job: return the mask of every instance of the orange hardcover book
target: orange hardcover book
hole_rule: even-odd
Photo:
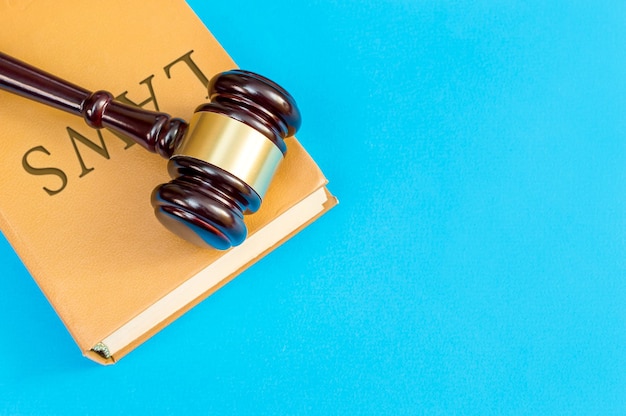
[[[0,228],[70,332],[84,355],[102,364],[112,364],[335,205],[337,200],[328,192],[324,175],[295,138],[287,139],[288,150],[258,212],[245,218],[250,234],[244,243],[226,252],[196,247],[169,233],[156,219],[149,201],[152,188],[169,181],[165,160],[106,130],[92,130],[80,118],[0,90],[0,130],[3,159],[0,169]],[[188,119],[197,105],[207,101],[206,81],[216,74],[237,66],[183,0],[162,0],[156,8],[138,0],[109,0],[104,8],[99,2],[38,0],[0,3],[0,50],[19,59],[90,90],[106,89],[122,101]]]

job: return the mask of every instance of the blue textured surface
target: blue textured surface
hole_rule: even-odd
[[[417,0],[274,2],[239,1],[234,9],[231,2],[189,2],[241,66],[263,73],[287,87],[298,100],[306,120],[299,138],[324,170],[341,205],[113,367],[103,368],[81,358],[69,335],[4,240],[1,244],[0,414],[239,414],[400,415],[404,414],[529,415],[626,415],[626,4],[622,1],[487,1]]]

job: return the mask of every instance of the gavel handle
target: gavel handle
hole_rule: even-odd
[[[13,93],[39,102],[84,118],[88,125],[95,128],[105,127],[130,138],[152,152],[157,153],[166,158],[170,157],[186,132],[187,124],[184,120],[173,118],[165,113],[146,110],[114,101],[113,95],[105,91],[98,91],[93,93],[89,91],[0,52],[0,88]]]

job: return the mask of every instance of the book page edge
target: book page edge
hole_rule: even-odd
[[[252,235],[241,245],[232,249],[219,259],[183,283],[140,313],[84,353],[89,358],[101,363],[105,359],[104,364],[115,362],[118,353],[165,321],[185,308],[195,300],[215,287],[221,287],[223,282],[227,280],[247,265],[252,263],[268,251],[268,247],[275,247],[284,239],[306,224],[311,220],[336,204],[336,199],[322,186]],[[235,263],[241,266],[236,269],[231,268]],[[334,202],[328,206],[330,198]]]

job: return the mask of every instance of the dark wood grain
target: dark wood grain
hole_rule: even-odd
[[[0,88],[22,96],[84,118],[89,125],[96,128],[105,127],[130,138],[148,150],[169,158],[184,135],[188,124],[183,120],[171,117],[165,113],[146,110],[114,101],[112,94],[105,91],[91,92],[87,90],[0,52]]]

